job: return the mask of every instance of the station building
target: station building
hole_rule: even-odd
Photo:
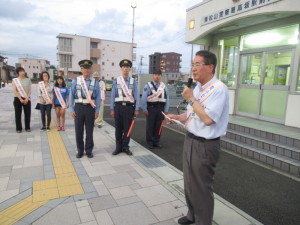
[[[210,50],[218,56],[218,66],[215,75],[228,86],[230,94],[230,114],[254,118],[300,128],[300,43],[299,39],[300,9],[300,0],[206,0],[201,3],[187,9],[186,24],[186,43],[202,45],[202,49]]]

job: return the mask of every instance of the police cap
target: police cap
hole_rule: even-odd
[[[127,66],[129,66],[131,69],[132,65],[132,62],[130,60],[126,59],[122,60],[121,60],[119,64],[120,67]]]
[[[78,63],[81,68],[91,68],[91,67],[93,64],[94,63],[90,60],[87,59],[79,61],[79,63]]]
[[[154,69],[153,74],[157,74],[162,75],[162,74],[161,70],[155,70]]]

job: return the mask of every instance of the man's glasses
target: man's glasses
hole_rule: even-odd
[[[192,63],[191,66],[192,68],[196,67],[196,68],[201,66],[208,65],[210,64],[206,64],[202,63],[204,64],[198,63]]]

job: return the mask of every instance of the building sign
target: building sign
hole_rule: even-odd
[[[282,0],[248,0],[238,3],[235,4],[237,5],[231,6],[225,9],[211,14],[203,17],[201,23],[202,25],[214,22],[225,18],[239,14],[256,8],[260,7],[277,2]]]

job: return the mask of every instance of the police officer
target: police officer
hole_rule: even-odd
[[[117,155],[123,151],[128,155],[132,155],[132,153],[129,149],[130,135],[128,137],[128,132],[131,124],[134,118],[138,115],[139,105],[139,94],[136,82],[132,77],[128,77],[132,66],[132,61],[125,59],[120,61],[119,65],[121,68],[122,75],[116,78],[113,82],[111,97],[110,109],[110,113],[111,117],[115,118],[115,127],[116,149],[112,154]]]
[[[91,72],[92,60],[82,60],[78,63],[81,69],[82,76],[78,76],[78,77],[72,80],[69,101],[71,115],[74,119],[75,125],[76,143],[78,152],[76,156],[77,158],[81,158],[85,151],[88,158],[92,158],[93,156],[92,149],[93,151],[94,143],[93,138],[94,120],[98,117],[100,105],[100,92],[99,83],[95,79],[91,77]],[[84,145],[83,137],[84,129],[84,125],[86,132],[86,142]]]
[[[215,169],[220,153],[220,136],[225,136],[228,123],[229,102],[228,89],[221,81],[213,77],[217,63],[216,55],[208,51],[198,51],[194,59],[192,66],[193,77],[198,83],[194,90],[187,87],[184,88],[182,95],[189,103],[186,113],[179,115],[167,115],[171,118],[184,122],[187,132],[184,143],[183,162],[184,186],[185,194],[188,210],[187,216],[182,217],[177,222],[181,224],[212,225],[214,207],[213,184]]]
[[[142,97],[142,107],[144,114],[147,118],[146,133],[146,139],[148,148],[152,149],[155,147],[161,148],[160,139],[160,135],[162,127],[162,123],[164,119],[162,112],[167,113],[169,108],[169,97],[168,90],[165,84],[161,82],[162,74],[160,70],[158,70],[153,72],[153,81],[149,82],[145,85]]]

